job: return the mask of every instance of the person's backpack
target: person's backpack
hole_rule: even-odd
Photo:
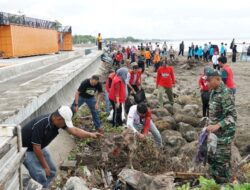
[[[250,45],[247,50],[247,56],[250,56]]]

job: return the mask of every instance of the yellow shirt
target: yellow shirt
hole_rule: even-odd
[[[99,36],[98,35],[97,40],[99,43],[102,42],[102,38],[103,37]]]

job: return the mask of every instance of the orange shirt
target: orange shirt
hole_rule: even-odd
[[[156,63],[160,62],[160,56],[157,52],[154,57],[153,63],[155,64]]]
[[[150,59],[151,58],[151,54],[150,51],[145,51],[144,54],[144,58],[146,59]]]

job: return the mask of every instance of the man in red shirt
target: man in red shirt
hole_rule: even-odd
[[[210,94],[206,76],[206,72],[208,71],[210,67],[208,66],[207,65],[204,69],[204,74],[201,74],[199,81],[199,85],[201,93],[201,97],[203,106],[203,117],[209,117],[209,102]]]
[[[233,76],[234,78],[233,72],[230,66],[227,62],[227,57],[223,56],[221,57],[219,57],[218,60],[219,64],[222,69],[221,73],[222,75],[222,79],[227,88],[230,90],[233,95],[235,95],[236,91],[235,82],[234,84],[234,80]]]
[[[121,62],[123,59],[123,55],[119,50],[115,56],[115,59],[114,60],[115,66],[119,66]]]
[[[175,104],[174,103],[174,99],[173,96],[172,87],[173,87],[175,83],[175,79],[174,72],[172,67],[167,65],[167,60],[165,57],[162,62],[162,66],[159,68],[157,72],[156,87],[158,89],[158,93],[159,103],[160,107],[163,107],[163,93],[167,93],[167,95],[169,99],[171,105]]]

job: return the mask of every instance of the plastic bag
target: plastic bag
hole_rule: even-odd
[[[214,153],[216,153],[217,145],[218,138],[214,133],[210,133],[208,136],[207,143],[208,153],[216,154]]]

